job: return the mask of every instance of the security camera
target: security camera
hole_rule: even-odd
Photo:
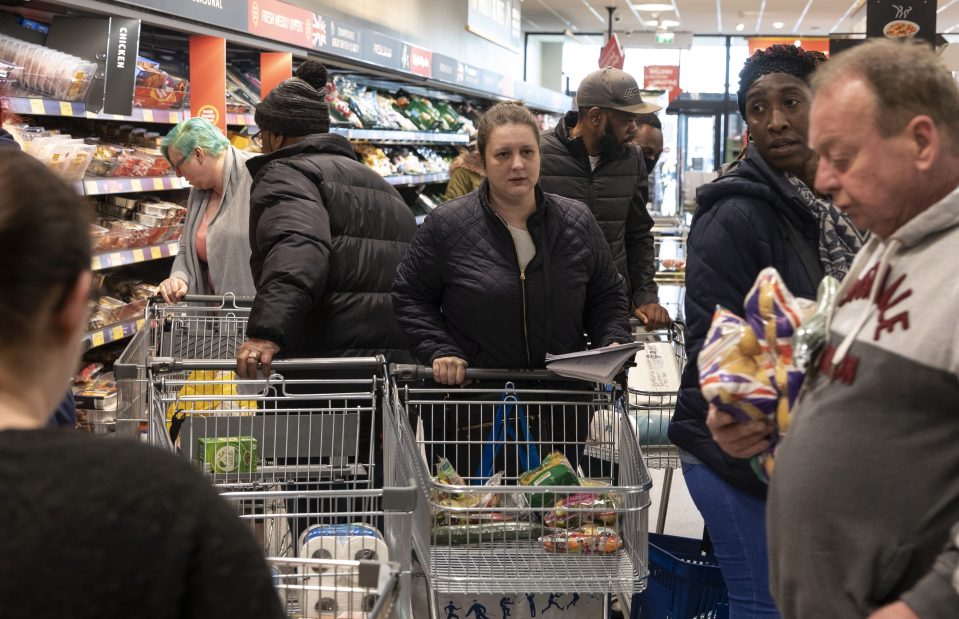
[[[614,19],[615,22],[619,22],[623,19],[619,16],[615,16]]]

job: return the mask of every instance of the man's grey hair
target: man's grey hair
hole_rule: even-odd
[[[924,115],[931,117],[939,131],[945,135],[946,145],[954,154],[959,154],[959,86],[928,44],[918,41],[896,41],[885,39],[877,39],[868,41],[835,56],[815,71],[811,83],[815,92],[828,89],[841,81],[856,77],[863,79],[873,94],[876,102],[876,123],[881,135],[888,137],[899,134],[915,116]]]

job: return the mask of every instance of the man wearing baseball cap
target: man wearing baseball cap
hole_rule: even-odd
[[[646,209],[648,194],[648,175],[642,154],[633,142],[638,129],[638,115],[658,112],[662,107],[642,101],[637,81],[625,71],[608,67],[589,74],[582,80],[576,94],[577,111],[568,113],[553,130],[544,134],[542,139],[540,184],[544,191],[584,202],[595,215],[609,244],[618,270],[624,278],[627,292],[636,316],[650,329],[666,327],[670,320],[668,313],[659,303],[655,281],[655,254],[652,233],[653,222]]]

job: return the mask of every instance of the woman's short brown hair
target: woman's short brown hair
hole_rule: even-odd
[[[500,102],[491,107],[480,119],[477,132],[477,148],[484,162],[486,149],[492,131],[498,127],[511,124],[526,125],[530,127],[537,139],[539,145],[539,128],[532,113],[519,102]]]

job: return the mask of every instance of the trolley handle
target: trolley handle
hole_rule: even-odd
[[[286,370],[351,370],[382,369],[386,362],[385,357],[380,355],[368,357],[316,358],[279,359],[271,361],[271,369],[275,371]],[[169,357],[157,357],[151,359],[147,364],[154,372],[165,373],[183,371],[206,370],[218,370],[227,371],[236,369],[236,359],[184,359]]]
[[[471,380],[540,380],[563,381],[583,381],[580,379],[561,376],[549,370],[539,369],[504,369],[466,368],[465,377]],[[391,375],[400,381],[433,380],[433,371],[431,367],[411,364],[391,364],[389,367]]]
[[[238,296],[231,293],[227,293],[223,295],[211,295],[187,294],[179,300],[179,303],[194,303],[225,307],[243,307],[252,306],[255,296]],[[149,299],[151,304],[166,304],[161,294],[156,294]]]

